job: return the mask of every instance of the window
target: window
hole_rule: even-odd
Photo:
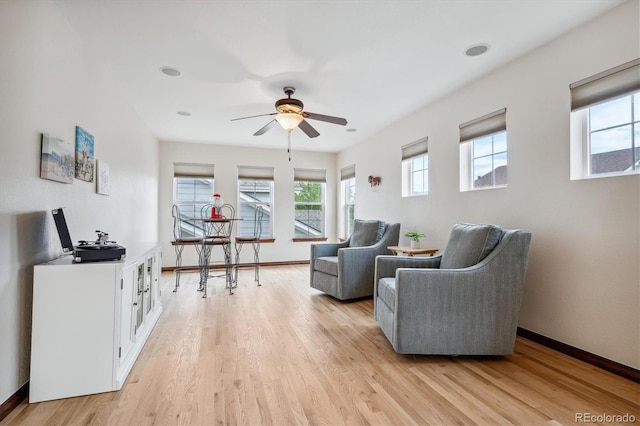
[[[193,219],[200,219],[201,215],[201,208],[206,204],[211,202],[214,191],[214,165],[198,164],[174,163],[174,190],[173,203],[177,205],[180,211],[180,223],[183,237],[194,237],[202,235],[202,225],[200,221]]]
[[[326,170],[294,169],[294,207],[295,211],[294,220],[294,238],[324,238],[324,209],[326,177]]]
[[[477,188],[503,186],[507,185],[507,155],[506,132],[501,132],[496,134],[483,137],[472,141],[472,159],[473,169],[472,176],[475,178],[473,182],[473,188]]]
[[[429,184],[429,176],[428,171],[429,167],[428,146],[428,138],[424,138],[406,145],[402,146],[402,196],[409,196],[424,195],[428,194]]]
[[[345,238],[352,234],[355,216],[355,193],[356,189],[355,184],[355,164],[341,169],[341,188],[342,210],[342,223],[341,236]]]
[[[631,173],[640,173],[640,58],[570,85],[572,106],[571,119],[571,179],[591,177],[614,176]]]
[[[461,191],[477,189],[503,187],[507,185],[507,143],[506,120],[506,109],[502,109],[460,125],[460,187]]]
[[[274,167],[238,166],[238,217],[243,220],[238,221],[237,236],[253,236],[255,215],[256,209],[262,205],[264,212],[262,222],[262,232],[261,239],[269,239],[273,238],[273,189],[274,185],[273,181]]]
[[[638,171],[640,166],[640,93],[627,96],[597,105],[589,108],[588,130],[589,175],[608,173]]]

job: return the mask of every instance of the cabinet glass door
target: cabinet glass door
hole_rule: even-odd
[[[129,267],[123,271],[121,287],[121,307],[120,330],[120,359],[124,359],[127,355],[134,342],[134,326],[135,308],[134,304],[135,298],[135,293],[136,271],[134,267]]]
[[[144,311],[146,316],[151,310],[153,302],[152,293],[152,289],[155,277],[154,274],[154,261],[153,256],[147,259],[145,283],[144,296]]]
[[[134,309],[136,313],[136,332],[144,320],[143,298],[145,285],[145,265],[146,264],[142,263],[137,265],[136,290],[137,290],[134,305]]]

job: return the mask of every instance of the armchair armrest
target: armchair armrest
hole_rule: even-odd
[[[338,256],[338,250],[345,247],[348,247],[348,243],[346,240],[345,242],[335,243],[321,243],[311,244],[311,260],[318,257],[334,256]]]
[[[434,268],[436,269],[440,267],[441,254],[431,257],[417,257],[384,255],[376,256],[376,265],[375,280],[376,282],[383,277],[395,277],[397,268]]]

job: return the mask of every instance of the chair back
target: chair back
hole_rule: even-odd
[[[253,235],[254,239],[259,240],[260,240],[262,232],[262,223],[264,215],[264,210],[263,206],[258,206],[255,211],[254,218],[254,231]]]
[[[173,239],[176,241],[180,239],[181,237],[180,216],[180,212],[179,208],[175,203],[172,208],[173,228]]]
[[[504,231],[499,226],[487,224],[477,224],[457,223],[453,228],[449,240],[442,256],[440,267],[442,269],[457,269],[469,267],[478,263],[488,256],[496,247],[502,238]]]
[[[235,208],[230,204],[223,204],[219,209],[220,216],[224,219],[231,219],[229,220],[221,220],[219,221],[207,220],[212,218],[212,209],[217,208],[212,204],[205,204],[201,209],[201,219],[203,220],[204,238],[214,238],[230,239],[232,232],[235,216]]]

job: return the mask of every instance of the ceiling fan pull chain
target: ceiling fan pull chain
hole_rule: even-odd
[[[289,158],[289,163],[291,160],[291,155],[290,151],[291,145],[291,130],[288,130],[288,145],[287,150]]]

